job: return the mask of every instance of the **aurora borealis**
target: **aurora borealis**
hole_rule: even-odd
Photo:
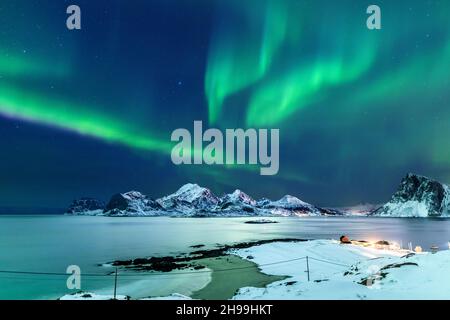
[[[325,206],[385,202],[402,176],[411,171],[450,183],[450,149],[446,146],[450,132],[450,2],[435,0],[386,1],[228,0],[74,1],[82,10],[82,30],[70,32],[65,26],[67,1],[4,0],[0,4],[0,98],[0,206],[27,206],[60,207],[77,197],[90,196],[105,200],[113,193],[136,189],[155,197],[172,192],[185,182],[195,182],[209,187],[218,194],[239,188],[254,196],[276,198],[288,193],[315,204]],[[252,166],[175,166],[170,162],[171,132],[178,128],[191,128],[195,119],[217,128],[280,128],[280,171],[275,177],[261,177]],[[368,30],[366,9],[369,4],[378,4],[382,11],[382,30]]]

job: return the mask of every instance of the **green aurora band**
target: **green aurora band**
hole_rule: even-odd
[[[373,62],[375,57],[373,48],[367,48],[364,52],[360,52],[357,56],[345,58],[341,57],[331,57],[318,62],[312,66],[305,66],[295,69],[280,77],[274,80],[272,79],[255,90],[251,98],[247,115],[247,126],[269,126],[278,124],[290,116],[298,110],[303,108],[319,100],[322,96],[326,95],[328,89],[355,80],[367,71]]]
[[[283,43],[294,43],[300,34],[300,18],[293,13],[290,3],[276,0],[250,1],[245,2],[234,0],[227,3],[227,9],[245,20],[243,24],[235,25],[226,24],[226,28],[217,28],[218,37],[214,37],[212,41],[205,80],[205,89],[209,110],[209,119],[210,123],[216,123],[221,114],[222,108],[226,98],[250,86],[263,78],[271,67],[274,57]]]
[[[430,95],[448,85],[444,80],[450,63],[450,27],[448,18],[442,12],[450,10],[450,3],[441,3],[441,12],[434,12],[430,19],[419,23],[398,24],[399,17],[389,13],[406,11],[401,9],[403,4],[383,4],[383,24],[388,31],[370,31],[365,26],[364,5],[339,7],[339,4],[324,4],[320,10],[320,2],[305,11],[293,10],[293,5],[298,2],[289,0],[278,3],[278,10],[273,10],[261,20],[256,20],[247,14],[248,7],[234,3],[233,9],[243,11],[241,25],[257,24],[250,37],[245,29],[230,35],[224,32],[216,32],[209,58],[205,86],[209,109],[210,121],[217,122],[225,106],[232,108],[234,103],[227,104],[227,99],[242,94],[249,97],[247,105],[240,105],[247,127],[278,126],[293,116],[298,116],[300,111],[323,102],[345,114],[347,109],[361,108],[376,100],[394,100],[398,97],[405,97],[417,90]],[[430,48],[419,47],[413,49],[417,51],[414,57],[401,57],[401,64],[394,64],[390,60],[399,43],[416,43],[428,33],[443,39],[434,39],[438,44]],[[331,100],[336,89],[346,90],[353,87],[341,101]],[[260,6],[268,8],[274,3],[265,0]],[[317,27],[308,27],[309,37],[301,29],[312,24]],[[291,20],[303,18],[303,23],[291,24]],[[426,87],[422,86],[421,77],[427,80]],[[292,42],[292,35],[297,36],[296,43]],[[389,71],[383,71],[391,64]],[[359,15],[362,20],[355,20]]]
[[[34,122],[67,130],[97,138],[112,143],[119,143],[133,148],[150,151],[170,152],[171,144],[166,140],[154,138],[149,134],[144,133],[135,129],[135,125],[131,126],[127,126],[124,121],[110,117],[95,111],[97,108],[89,108],[73,104],[68,102],[33,94],[28,91],[24,92],[14,87],[3,87],[0,88],[0,114],[10,117]]]
[[[424,9],[419,22],[410,21],[405,3],[379,2],[383,9],[383,30],[371,32],[365,28],[365,4],[354,5],[354,1],[341,1],[347,5],[320,1],[315,2],[287,0],[231,0],[219,3],[228,15],[221,18],[220,13],[211,40],[204,78],[204,91],[210,125],[219,125],[229,120],[227,109],[240,112],[231,121],[241,127],[281,127],[286,144],[294,145],[310,132],[317,129],[319,123],[324,135],[334,131],[341,133],[335,142],[341,149],[335,162],[343,161],[357,153],[353,138],[366,111],[381,122],[387,114],[401,120],[400,113],[412,114],[418,119],[428,119],[419,127],[424,133],[413,139],[402,139],[404,134],[417,131],[417,122],[404,120],[396,136],[377,134],[375,123],[365,129],[385,144],[377,149],[390,152],[390,166],[404,166],[412,158],[427,157],[426,161],[443,166],[449,164],[450,154],[449,148],[443,148],[450,133],[449,125],[444,120],[450,118],[450,108],[438,110],[431,101],[450,98],[441,94],[450,86],[448,72],[450,68],[450,37],[449,2],[439,3],[439,10],[433,9],[427,21]],[[172,147],[167,135],[159,136],[156,129],[151,130],[127,123],[95,106],[85,106],[54,96],[47,95],[21,85],[27,80],[52,78],[57,80],[70,78],[74,74],[68,59],[61,62],[35,61],[21,57],[2,54],[0,60],[0,74],[10,82],[0,88],[0,114],[87,135],[111,143],[117,143],[138,150],[169,154]],[[311,180],[302,171],[311,170],[312,164],[305,164],[300,169],[293,164],[283,165],[282,175],[303,181]],[[429,114],[434,111],[442,121],[431,122]],[[424,101],[409,108],[411,98]],[[383,162],[383,151],[374,157]],[[323,161],[324,167],[329,159],[318,159],[314,165]],[[256,169],[249,166],[226,166],[243,168]],[[416,12],[421,12],[421,5],[415,5]],[[401,143],[403,150],[396,148]]]

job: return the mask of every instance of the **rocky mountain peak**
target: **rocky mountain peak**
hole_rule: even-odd
[[[199,210],[201,211],[208,210],[212,210],[219,202],[219,198],[214,195],[209,189],[202,187],[196,184],[189,183],[184,185],[174,193],[159,199],[157,201],[164,209],[169,210],[183,212],[191,212],[195,210]]]
[[[432,216],[443,216],[447,215],[449,210],[450,194],[448,186],[430,178],[412,173],[408,173],[401,181],[396,191],[389,202],[379,209],[374,212],[375,215],[390,216],[423,217]]]

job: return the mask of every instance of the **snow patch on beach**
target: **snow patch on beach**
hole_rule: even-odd
[[[79,293],[69,294],[65,295],[58,300],[98,300],[96,301],[105,300],[114,300],[114,297],[111,295],[103,295],[90,292],[77,292]],[[155,297],[151,297],[139,299],[137,300],[193,300],[189,297],[181,294],[175,293],[167,296]],[[128,296],[121,295],[117,295],[115,300],[129,300],[132,299]]]
[[[188,296],[183,295],[181,294],[175,293],[168,296],[156,297],[140,299],[141,300],[194,300]]]
[[[228,253],[256,263],[262,272],[269,275],[288,276],[287,279],[274,282],[264,288],[246,287],[239,289],[233,299],[258,300],[301,299],[330,300],[383,299],[394,300],[417,299],[421,300],[434,299],[450,299],[450,275],[448,271],[450,266],[450,250],[434,253],[415,253],[400,248],[396,245],[383,245],[366,242],[354,242],[354,244],[343,244],[334,240],[313,240],[301,242],[274,242],[243,249],[230,250]],[[164,293],[159,297],[147,298],[141,295],[131,295],[136,299],[149,299],[180,300],[191,299],[179,283],[170,290],[171,294]],[[80,292],[62,297],[61,300],[112,300],[112,296],[102,292],[92,293]],[[161,286],[170,285],[167,279],[163,276]],[[198,284],[203,287],[212,278]],[[120,295],[118,299],[130,299],[125,295]],[[122,294],[128,292],[121,286]],[[309,282],[307,272],[309,268]]]
[[[233,299],[411,299],[450,299],[450,274],[446,271],[450,266],[450,251],[442,251],[435,254],[412,254],[406,255],[404,250],[377,249],[372,247],[365,247],[357,245],[344,245],[332,240],[315,240],[315,241],[291,243],[272,243],[232,252],[245,259],[250,256],[252,261],[258,264],[263,272],[267,274],[291,276],[288,279],[272,283],[265,288],[257,288],[249,287],[241,288]],[[305,256],[309,256],[310,282],[307,278],[307,272],[306,259],[298,259]],[[283,263],[272,264],[276,261],[287,261]]]
[[[101,295],[89,292],[76,292],[78,293],[64,295],[64,296],[59,299],[60,300],[113,300],[115,296],[111,295]],[[128,300],[131,298],[130,297],[122,295],[117,295],[115,300]]]

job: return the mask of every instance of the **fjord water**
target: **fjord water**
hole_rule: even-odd
[[[427,251],[432,245],[438,245],[441,250],[447,250],[450,237],[450,219],[420,219],[343,217],[273,218],[279,223],[273,224],[244,224],[252,218],[171,218],[163,217],[141,218],[78,217],[62,216],[0,216],[0,270],[33,271],[52,273],[64,273],[69,265],[77,265],[81,268],[82,276],[81,284],[84,291],[94,291],[101,294],[112,294],[113,276],[83,277],[83,273],[106,274],[114,270],[110,267],[99,265],[113,260],[152,256],[174,255],[195,250],[190,246],[203,244],[207,248],[245,241],[280,238],[325,239],[337,239],[344,233],[353,239],[364,240],[387,240],[394,241],[406,247],[409,241],[413,246],[420,245]],[[136,298],[165,295],[175,292],[189,294],[202,288],[210,279],[209,273],[200,272],[193,275],[167,274],[148,276],[137,273],[128,273],[119,277],[118,294],[126,294]],[[0,273],[0,299],[55,299],[65,294],[73,292],[66,287],[67,276],[53,275],[33,275]]]

